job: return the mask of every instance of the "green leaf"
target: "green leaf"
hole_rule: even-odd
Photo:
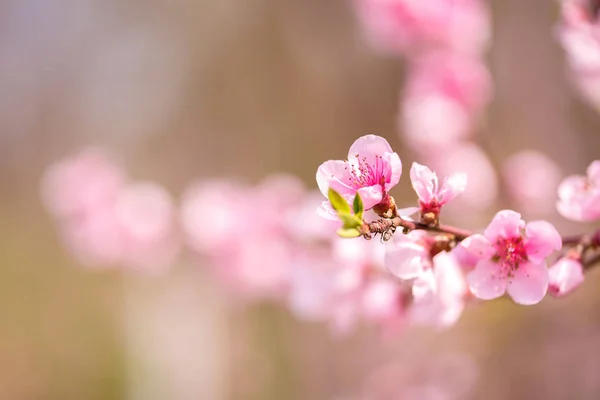
[[[352,238],[359,237],[360,233],[358,229],[355,228],[347,229],[342,228],[337,230],[337,233],[340,237],[345,238]]]
[[[344,229],[348,229],[357,228],[363,225],[363,220],[355,215],[345,212],[338,212],[338,217],[342,220]]]
[[[362,220],[364,211],[364,205],[360,196],[358,192],[357,192],[353,202],[353,210],[355,215]]]
[[[328,198],[333,208],[339,213],[341,212],[350,213],[350,207],[346,200],[337,192],[333,189],[329,188],[328,193]]]

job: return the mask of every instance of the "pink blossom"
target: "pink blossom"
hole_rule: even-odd
[[[451,253],[443,251],[436,255],[432,261],[432,267],[414,281],[413,288],[414,303],[410,310],[411,321],[420,324],[436,325],[442,327],[453,325],[461,315],[465,305],[465,300],[468,293],[468,287],[465,276],[457,258]]]
[[[356,0],[358,13],[368,38],[374,46],[388,52],[398,52],[412,54],[433,48],[451,48],[462,52],[479,53],[485,48],[490,34],[490,30],[487,9],[483,1],[473,0]]]
[[[140,267],[147,271],[148,267],[157,268],[167,267],[173,262],[179,251],[180,247],[179,237],[175,223],[175,211],[173,201],[169,193],[160,185],[150,182],[138,182],[127,186],[120,193],[115,205],[115,216],[119,227],[124,253],[122,263],[129,266]]]
[[[584,97],[593,105],[600,105],[600,24],[590,0],[562,0],[562,20],[558,32],[559,39],[565,51],[574,82]]]
[[[567,257],[563,257],[554,264],[549,269],[550,280],[549,284],[548,291],[553,297],[563,297],[571,293],[582,284],[585,278],[583,267],[580,261]]]
[[[448,212],[459,213],[462,220],[464,220],[479,212],[483,211],[490,207],[496,201],[498,194],[498,179],[494,168],[485,152],[479,147],[472,143],[463,143],[446,147],[443,153],[436,156],[432,156],[429,162],[433,169],[442,175],[449,175],[459,171],[467,174],[469,183],[463,194],[446,207]]]
[[[399,127],[405,141],[408,145],[417,150],[443,149],[450,143],[470,137],[473,133],[485,106],[491,98],[492,87],[491,78],[481,58],[445,52],[437,52],[417,58],[410,66],[398,121]]]
[[[555,194],[556,188],[560,182],[561,172],[556,162],[546,155],[537,151],[531,150],[524,150],[513,155],[506,160],[503,166],[503,173],[505,180],[507,189],[513,200],[518,204],[520,208],[532,214],[542,214],[549,213],[555,209]]]
[[[527,305],[538,303],[545,296],[548,286],[549,276],[545,258],[554,251],[562,248],[562,240],[555,228],[549,223],[545,221],[532,221],[526,225],[519,213],[509,210],[504,210],[497,213],[483,234],[472,235],[463,242],[466,249],[480,257],[475,269],[468,274],[467,278],[472,293],[477,297],[483,299],[493,299],[499,297],[507,291],[516,303]]]
[[[427,234],[423,231],[416,230],[406,234],[395,234],[390,241],[386,242],[385,265],[388,271],[393,275],[401,279],[406,280],[414,279],[420,277],[424,272],[427,266],[431,264],[430,257],[430,249],[426,244],[424,239]]]
[[[50,166],[45,173],[42,180],[42,198],[47,208],[56,216],[60,218],[74,218],[111,204],[114,202],[120,190],[124,185],[126,180],[123,171],[113,159],[103,150],[95,148],[88,148],[70,157],[64,159]]]
[[[324,163],[319,167],[316,176],[317,183],[322,194],[327,198],[329,187],[335,190],[350,201],[357,193],[361,196],[366,210],[370,209],[384,200],[389,190],[398,183],[402,172],[402,165],[398,154],[393,152],[389,144],[384,138],[374,135],[366,135],[356,140],[350,148],[347,161],[331,160]],[[330,215],[331,219],[337,219],[334,213],[331,213],[331,207],[327,200],[322,206],[322,216]]]
[[[437,175],[427,167],[416,162],[411,166],[410,176],[413,188],[419,197],[419,202],[421,210],[421,214],[432,212],[437,215],[439,214],[441,207],[459,195],[465,190],[467,182],[467,174],[458,172],[445,178],[441,185],[438,181]]]
[[[593,221],[600,218],[600,161],[594,161],[589,166],[587,170],[587,176],[583,176],[575,175],[569,176],[562,181],[558,189],[558,197],[557,208],[560,214],[566,218],[576,221]]]

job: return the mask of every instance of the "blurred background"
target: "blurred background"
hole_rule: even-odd
[[[565,300],[548,299],[535,307],[520,307],[505,299],[470,307],[456,325],[447,331],[414,328],[386,341],[366,327],[341,340],[333,338],[325,325],[297,322],[283,307],[265,302],[244,307],[231,301],[222,288],[201,269],[182,263],[161,276],[81,268],[65,249],[40,201],[40,180],[47,165],[89,144],[105,146],[120,158],[132,177],[160,181],[176,198],[191,180],[232,175],[255,183],[276,170],[296,174],[312,189],[317,166],[326,159],[343,159],[352,140],[368,132],[386,137],[408,167],[417,158],[401,141],[396,124],[400,91],[405,74],[402,60],[376,52],[366,43],[350,0],[306,1],[272,0],[150,0],[145,2],[106,0],[3,0],[0,4],[0,386],[0,400],[35,399],[361,399],[365,385],[391,385],[435,373],[459,387],[454,398],[477,399],[595,399],[600,389],[600,300],[598,271],[591,271],[583,288]],[[524,148],[544,152],[561,167],[561,174],[582,173],[591,160],[598,158],[600,115],[577,96],[567,77],[563,53],[555,37],[558,5],[551,1],[491,0],[493,36],[487,59],[494,83],[494,96],[477,139],[499,172],[508,156]],[[567,234],[590,227],[566,222],[554,212],[546,217]],[[406,178],[393,193],[399,204],[415,201]],[[501,194],[482,220],[511,203]],[[460,215],[453,215],[453,222],[461,224]]]

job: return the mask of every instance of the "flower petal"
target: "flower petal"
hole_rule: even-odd
[[[588,166],[587,171],[587,176],[591,182],[592,182],[597,185],[600,185],[600,160],[595,160]]]
[[[398,154],[394,152],[395,153],[387,153],[383,155],[383,160],[387,169],[384,171],[386,183],[385,186],[385,190],[388,191],[397,184],[398,184],[402,174],[402,164],[400,158]]]
[[[488,238],[491,242],[495,242],[498,237],[510,238],[520,236],[521,230],[525,225],[524,221],[521,218],[520,214],[511,210],[502,210],[497,213],[484,232],[485,237]]]
[[[350,177],[348,170],[348,166],[346,162],[339,160],[329,160],[320,165],[316,174],[316,178],[318,186],[322,194],[326,197],[328,197],[328,191],[330,187],[342,195],[347,194],[354,194],[355,190],[349,185]]]
[[[424,246],[420,245],[405,235],[395,235],[392,240],[386,244],[385,265],[389,272],[401,279],[413,279],[418,277],[422,274],[427,262],[428,254]]]
[[[516,303],[524,305],[530,305],[535,304],[542,300],[547,291],[549,279],[549,273],[545,263],[525,263],[520,265],[509,280],[507,291]]]
[[[460,246],[465,250],[471,254],[481,258],[487,259],[491,258],[494,254],[494,249],[492,245],[488,239],[484,236],[480,234],[475,234],[468,237],[461,242]]]
[[[365,210],[368,210],[372,208],[376,205],[380,203],[383,197],[383,188],[379,185],[374,185],[376,186],[364,187],[359,189],[357,194],[360,194]]]
[[[562,297],[570,293],[582,284],[585,278],[582,264],[578,261],[566,257],[561,259],[549,268],[549,283],[548,292],[555,297]]]
[[[525,246],[529,260],[534,263],[540,263],[555,250],[560,250],[562,246],[562,240],[560,235],[553,225],[545,221],[540,220],[538,221],[531,221],[526,226],[526,233]]]
[[[426,166],[413,162],[410,172],[410,177],[413,189],[414,189],[418,196],[420,201],[424,203],[430,203],[435,197],[437,193],[435,193],[437,184],[437,175]]]
[[[382,157],[387,153],[393,153],[393,151],[387,140],[377,135],[370,134],[358,138],[350,147],[348,155],[348,160],[365,157],[367,163],[371,165],[375,164],[376,156]]]
[[[333,208],[328,200],[324,201],[323,201],[320,207],[318,207],[316,211],[319,216],[328,220],[337,221],[339,220],[337,213]]]
[[[414,303],[426,303],[436,301],[436,295],[438,290],[437,283],[435,276],[432,269],[429,269],[422,274],[413,282],[412,291]]]
[[[467,280],[471,291],[473,295],[481,299],[488,300],[497,298],[501,296],[505,293],[507,283],[505,277],[501,276],[499,272],[501,266],[489,260],[480,260],[474,270],[467,275]]]
[[[445,179],[439,192],[438,199],[440,205],[444,205],[455,198],[459,195],[463,193],[466,188],[467,182],[467,173],[458,172],[451,175]]]

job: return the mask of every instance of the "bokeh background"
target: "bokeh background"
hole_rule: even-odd
[[[102,145],[117,154],[133,177],[161,181],[176,197],[192,179],[234,175],[255,182],[274,171],[293,172],[313,188],[316,168],[323,160],[344,157],[347,147],[357,137],[370,132],[386,137],[407,165],[415,159],[397,134],[396,119],[404,66],[401,60],[375,52],[366,44],[350,0],[150,0],[145,2],[106,0],[2,0],[0,8],[0,399],[182,399],[359,399],[366,384],[401,385],[400,375],[416,380],[434,371],[457,386],[458,399],[595,399],[600,389],[600,304],[598,271],[591,271],[583,288],[565,300],[548,299],[535,307],[520,307],[504,299],[469,308],[455,327],[445,331],[413,328],[385,342],[367,327],[342,340],[332,337],[326,326],[298,322],[281,306],[266,304],[236,305],[204,270],[184,263],[157,277],[119,271],[93,271],[79,267],[61,244],[53,222],[41,206],[39,184],[46,165],[88,144]],[[553,1],[492,0],[493,38],[488,60],[496,91],[477,139],[498,168],[513,153],[524,148],[538,149],[557,161],[564,174],[580,172],[600,153],[600,115],[577,96],[567,77],[563,53],[554,35],[559,6]],[[406,178],[393,194],[399,201],[414,201]],[[547,217],[568,234],[583,229],[552,214]],[[497,207],[511,205],[501,195]]]

